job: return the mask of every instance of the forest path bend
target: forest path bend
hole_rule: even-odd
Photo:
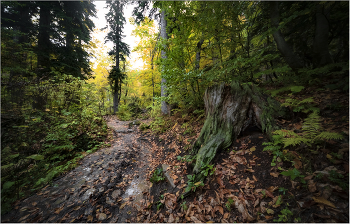
[[[2,222],[102,222],[129,222],[137,215],[137,211],[142,209],[146,204],[146,200],[149,195],[150,182],[146,180],[146,176],[149,164],[149,160],[152,156],[149,149],[150,145],[145,138],[141,138],[137,126],[128,127],[130,122],[120,121],[113,117],[107,118],[107,125],[114,130],[114,135],[111,147],[101,149],[87,156],[80,161],[80,166],[67,173],[55,179],[52,184],[47,186],[35,194],[23,200],[16,203],[12,211],[2,216]]]

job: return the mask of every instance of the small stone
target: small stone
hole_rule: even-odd
[[[104,187],[100,187],[102,188],[99,188],[99,192],[103,192],[104,191]]]
[[[167,172],[167,168],[170,166],[166,164],[162,164],[163,173],[164,172],[165,172],[165,176],[168,181],[173,188],[174,188],[176,187],[174,183],[174,181],[171,177],[168,171]]]

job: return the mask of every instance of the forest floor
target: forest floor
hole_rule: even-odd
[[[313,154],[302,147],[290,152],[296,156],[293,162],[280,162],[275,166],[270,166],[273,156],[268,152],[263,150],[262,142],[268,142],[267,137],[256,128],[252,127],[242,133],[229,149],[219,151],[213,162],[215,169],[213,175],[208,174],[203,186],[198,186],[192,194],[184,199],[176,200],[185,190],[193,167],[191,157],[186,157],[191,146],[199,135],[204,119],[189,115],[183,116],[176,114],[170,117],[165,117],[166,121],[174,125],[163,133],[158,135],[148,129],[141,131],[137,125],[129,125],[133,122],[119,121],[114,115],[106,118],[111,131],[111,147],[101,149],[80,161],[80,166],[55,180],[49,185],[30,197],[16,202],[12,211],[2,216],[2,222],[167,222],[335,222],[349,222],[349,190],[344,188],[344,184],[348,184],[349,160],[348,127],[348,96],[331,91],[318,94],[315,100],[320,107],[323,121],[322,125],[327,129],[347,134],[344,141],[328,141],[323,148]],[[149,181],[157,168],[165,167],[170,179],[152,183]],[[279,123],[286,128],[297,130],[301,128],[300,119],[280,120]],[[281,170],[293,169],[303,170],[304,176],[297,175],[294,180],[280,174]],[[327,106],[337,101],[338,108]],[[143,120],[142,123],[150,123],[150,120]]]

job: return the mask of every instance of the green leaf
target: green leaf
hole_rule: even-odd
[[[305,88],[304,86],[293,86],[290,88],[292,92],[299,92]]]
[[[10,188],[14,183],[15,185],[15,182],[13,182],[7,181],[9,182],[5,182],[3,186],[3,190],[4,188],[5,190]]]
[[[43,160],[44,158],[44,156],[37,154],[36,154],[26,157],[32,159],[37,160]]]

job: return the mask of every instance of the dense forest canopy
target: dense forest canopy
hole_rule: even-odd
[[[1,135],[2,207],[5,212],[14,200],[29,194],[61,173],[74,168],[79,159],[103,146],[107,135],[107,126],[102,116],[116,113],[121,120],[129,120],[143,111],[155,119],[154,128],[159,131],[165,123],[160,115],[178,112],[204,114],[204,93],[207,88],[216,84],[236,82],[254,84],[273,96],[286,92],[296,93],[311,85],[343,91],[349,91],[349,1],[333,2],[302,1],[298,2],[227,1],[107,1],[108,12],[106,19],[108,23],[106,31],[96,30],[91,18],[97,15],[93,1],[1,1],[1,121],[2,131]],[[132,34],[140,38],[138,46],[131,50],[124,41],[123,28],[127,19],[136,26]],[[128,58],[131,52],[138,52],[144,63],[143,69],[133,69]],[[305,117],[314,110],[292,99],[283,99],[292,110],[302,106]],[[105,33],[107,41],[113,42],[113,50],[108,50],[104,44],[93,37],[93,33]],[[125,6],[130,3],[137,4],[133,11],[133,18],[123,18]],[[307,103],[312,103],[312,99],[308,99]]]

